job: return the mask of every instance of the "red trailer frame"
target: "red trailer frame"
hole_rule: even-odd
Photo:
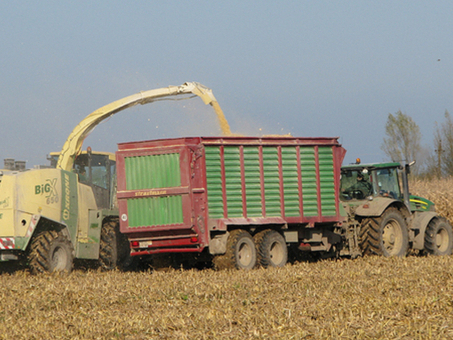
[[[222,232],[236,226],[251,226],[259,228],[265,225],[298,226],[308,228],[321,224],[336,224],[344,221],[339,202],[339,192],[340,170],[345,151],[338,142],[338,138],[252,137],[190,137],[123,143],[118,145],[117,157],[118,199],[120,214],[120,230],[128,236],[133,249],[132,256],[163,252],[200,252],[209,246],[212,232]],[[130,186],[135,178],[152,178],[160,171],[171,177],[174,172],[179,172],[180,182],[173,186],[160,187],[153,184]],[[248,186],[252,180],[259,189],[253,198],[248,198]],[[147,158],[151,161],[135,166],[132,161]],[[166,215],[160,225],[157,220],[156,214]],[[256,208],[253,214],[247,212],[253,202]],[[131,219],[134,215],[140,221],[131,226]],[[304,196],[308,186],[314,188]],[[309,161],[302,160],[305,152]],[[138,200],[148,199],[146,205]],[[175,161],[179,166],[179,170],[174,166]],[[166,154],[168,159],[159,158]],[[311,206],[306,205],[311,198]],[[310,214],[308,208],[316,212]]]

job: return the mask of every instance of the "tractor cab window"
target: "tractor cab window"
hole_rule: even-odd
[[[353,170],[343,169],[341,175],[341,183],[340,181],[341,192],[340,196],[342,200],[360,199],[364,199],[369,196],[382,196],[397,199],[401,199],[402,196],[399,183],[398,172],[396,168],[386,168],[382,169],[374,169],[369,171],[365,169]]]
[[[364,199],[369,196],[374,194],[374,190],[372,182],[372,178],[367,170],[347,170],[342,172],[340,187],[341,185],[341,199],[345,200],[356,199]]]
[[[399,184],[397,168],[391,168],[389,169],[383,169],[375,170],[376,176],[376,181],[378,186],[378,190],[379,195],[393,198],[398,200],[402,196]]]

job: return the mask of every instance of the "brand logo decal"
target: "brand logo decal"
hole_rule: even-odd
[[[64,201],[63,218],[64,220],[68,220],[70,217],[70,193],[71,195],[70,188],[70,183],[68,174],[64,174],[64,182],[65,186],[64,193]]]
[[[35,195],[42,195],[46,198],[46,202],[47,204],[58,203],[59,199],[58,194],[56,187],[57,182],[57,178],[52,178],[54,179],[46,179],[46,181],[44,184],[38,185],[35,186]]]
[[[151,190],[149,191],[140,191],[135,193],[135,196],[153,196],[160,195],[164,195],[168,192],[165,190]]]
[[[0,207],[1,205],[4,209],[5,208],[9,206],[9,198],[7,198],[1,201],[0,202]]]

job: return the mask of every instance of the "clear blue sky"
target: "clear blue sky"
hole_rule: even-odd
[[[0,1],[0,79],[1,125],[0,163],[5,157],[26,160],[28,167],[47,163],[45,157],[50,151],[59,151],[70,132],[85,116],[105,104],[140,91],[196,81],[212,88],[234,132],[250,135],[289,133],[295,136],[339,136],[342,144],[348,150],[345,161],[350,163],[358,156],[365,162],[382,161],[386,159],[381,149],[388,114],[400,110],[411,117],[420,126],[423,137],[422,144],[431,148],[435,122],[442,122],[445,109],[453,114],[453,1],[137,1],[11,1]],[[185,101],[155,103],[123,111],[97,127],[85,141],[84,147],[115,152],[117,143],[135,140],[199,135],[210,136],[221,134],[213,111],[197,98]]]

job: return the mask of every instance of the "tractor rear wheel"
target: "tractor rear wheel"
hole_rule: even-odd
[[[223,255],[217,255],[213,261],[216,269],[224,269],[233,268],[249,270],[255,267],[256,263],[256,250],[254,241],[251,235],[246,230],[238,229],[230,232],[227,242],[226,249],[226,253]]]
[[[360,246],[364,255],[370,255],[374,254],[378,255],[382,255],[386,257],[403,257],[407,255],[409,244],[408,229],[403,216],[396,208],[389,208],[383,213],[381,217],[374,217],[365,219],[362,223],[360,234]]]
[[[256,245],[257,253],[257,264],[262,266],[266,268],[269,267],[283,267],[287,263],[288,255],[288,251],[285,239],[281,234],[274,230],[267,229],[258,233],[254,236],[254,240]]]
[[[71,272],[73,265],[74,249],[69,239],[60,232],[53,230],[49,230],[40,233],[32,240],[28,259],[31,272],[34,274],[46,272],[62,271]]]
[[[105,270],[111,270],[115,269],[126,270],[133,266],[134,260],[130,255],[130,250],[128,240],[119,230],[119,221],[115,219],[112,220],[109,220],[103,223],[101,234],[99,261],[101,268]]]
[[[438,217],[440,218],[435,218],[429,223],[425,232],[424,241],[424,247],[425,251],[429,254],[441,256],[444,255],[451,255],[453,247],[453,234],[452,227],[448,221],[444,218]]]

